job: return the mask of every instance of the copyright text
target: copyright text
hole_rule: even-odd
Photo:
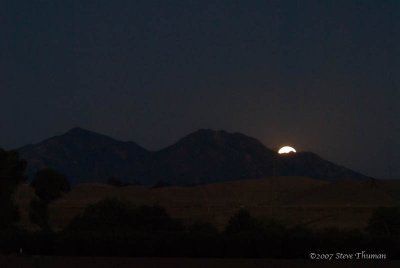
[[[309,258],[313,260],[329,260],[327,261],[334,260],[383,260],[387,259],[387,254],[383,253],[371,253],[364,251],[360,251],[362,252],[348,253],[344,253],[340,252],[334,253],[314,253],[314,252],[309,254]]]

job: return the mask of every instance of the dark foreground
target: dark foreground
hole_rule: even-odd
[[[356,267],[400,267],[400,261],[392,261],[388,260],[382,261],[378,260],[358,261],[332,261],[292,260],[251,259],[215,259],[209,258],[205,259],[187,258],[131,258],[97,257],[74,257],[38,256],[18,256],[12,255],[4,256],[0,256],[0,267],[5,268],[15,268],[13,267],[24,268],[36,267],[45,268],[50,267],[65,268],[69,267],[80,268],[89,268],[93,267],[97,268],[110,267],[116,268],[121,267],[150,268],[156,267],[177,268],[201,268],[205,267],[232,268],[246,267],[247,268],[262,268],[267,267],[282,268],[291,267],[289,268],[304,267],[341,267],[345,268]]]

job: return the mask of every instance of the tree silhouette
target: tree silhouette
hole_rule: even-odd
[[[261,228],[259,221],[255,218],[250,215],[249,211],[245,210],[246,209],[241,209],[231,217],[224,231],[228,234],[233,234],[245,232],[252,232],[257,230]]]
[[[18,153],[15,151],[6,151],[0,148],[0,209],[1,213],[0,222],[0,229],[7,228],[9,227],[18,220],[18,210],[13,202],[12,197],[19,183],[23,182],[26,178],[25,176],[26,162],[19,159]]]
[[[141,206],[137,207],[127,202],[124,202],[117,199],[105,199],[95,204],[88,206],[83,213],[83,214],[75,218],[70,224],[68,229],[74,231],[79,231],[92,232],[104,234],[110,233],[114,234],[119,233],[129,233],[136,232],[147,233],[170,232],[179,231],[183,229],[183,225],[177,220],[171,218],[167,213],[164,208],[156,205],[152,206]]]
[[[42,201],[37,198],[33,198],[35,199],[32,199],[29,205],[29,216],[32,223],[36,224],[42,228],[43,229],[49,229],[48,223],[49,219],[48,210],[48,204]]]
[[[188,226],[187,230],[190,235],[206,237],[209,236],[214,236],[218,234],[218,230],[215,226],[210,223],[204,222],[196,222]]]
[[[48,207],[49,203],[59,198],[64,193],[70,191],[71,187],[67,179],[63,175],[52,169],[47,168],[41,170],[37,172],[34,179],[31,184],[35,191],[36,195],[39,199],[36,198],[31,201],[30,206],[30,218],[32,222],[37,224],[43,229],[49,229],[50,227],[48,221]]]
[[[48,203],[57,199],[64,193],[70,191],[71,188],[69,183],[65,176],[50,168],[46,168],[41,170],[37,172],[35,177],[31,184],[34,189],[36,194],[43,202]]]
[[[367,232],[374,235],[400,235],[400,207],[380,207],[375,210],[372,215],[369,221],[367,228]]]

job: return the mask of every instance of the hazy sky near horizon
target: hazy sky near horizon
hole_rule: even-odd
[[[258,139],[272,149],[289,143],[299,151],[313,151],[327,159],[372,176],[387,178],[400,178],[400,1],[353,1],[349,0],[321,1],[150,1],[46,1],[5,1],[0,4],[0,60],[0,146],[9,149],[40,141],[51,136],[62,133],[75,126],[79,126],[124,140],[132,140],[149,149],[159,149],[173,143],[183,136],[200,128],[211,128],[243,133]]]

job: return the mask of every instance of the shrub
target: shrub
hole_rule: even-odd
[[[76,217],[70,224],[67,229],[74,231],[81,231],[107,234],[130,233],[150,233],[178,231],[183,230],[183,225],[177,220],[172,219],[162,207],[156,205],[152,206],[143,206],[135,207],[129,203],[114,199],[106,199],[86,208],[82,215]]]
[[[244,209],[241,209],[231,217],[225,229],[225,233],[228,234],[235,234],[245,232],[252,232],[261,230],[261,224],[256,218],[252,217],[248,211]]]
[[[400,207],[380,207],[375,210],[372,215],[369,221],[367,228],[367,232],[373,235],[400,235]]]

